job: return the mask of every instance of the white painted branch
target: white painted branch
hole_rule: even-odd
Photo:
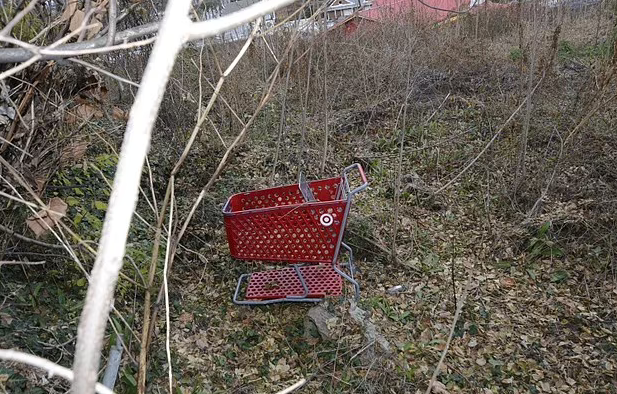
[[[280,8],[293,3],[296,0],[263,0],[231,14],[215,19],[194,23],[189,34],[189,40],[193,40],[216,35],[242,25],[272,12]]]
[[[72,382],[74,378],[74,373],[69,369],[61,366],[46,359],[37,356],[13,350],[0,349],[0,359],[29,365],[47,371],[50,377],[56,375]],[[102,385],[96,382],[95,391],[100,394],[114,394],[113,391]]]
[[[175,59],[187,35],[190,22],[187,16],[191,0],[176,0],[168,4],[161,26],[160,33],[143,76],[142,83],[131,111],[122,148],[96,259],[92,272],[85,303],[78,328],[78,335],[74,365],[75,379],[72,386],[72,393],[92,394],[94,391],[107,318],[117,280],[122,264],[129,228],[138,197],[138,190],[142,169],[151,139],[151,133]]]

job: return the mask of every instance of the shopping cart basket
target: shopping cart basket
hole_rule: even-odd
[[[342,293],[342,277],[353,283],[357,297],[360,288],[354,277],[353,252],[342,241],[353,196],[367,187],[368,183],[362,167],[356,163],[344,169],[340,177],[307,182],[303,178],[298,184],[236,194],[230,197],[223,208],[224,220],[231,256],[238,259],[292,264],[287,268],[242,275],[239,279],[234,296],[234,303],[246,305],[267,304],[279,302],[317,302],[327,295],[337,295]],[[358,170],[362,184],[355,189],[350,189],[349,174],[354,169]],[[243,301],[238,299],[241,287],[244,281],[248,281]],[[348,253],[348,259],[340,262],[341,245]],[[345,273],[341,268],[348,268],[349,274]]]

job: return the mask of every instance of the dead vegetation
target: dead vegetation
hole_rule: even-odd
[[[615,154],[616,136],[614,1],[581,10],[547,9],[535,5],[464,17],[433,29],[396,23],[376,25],[347,37],[332,33],[300,38],[285,56],[290,36],[283,34],[256,39],[225,83],[176,179],[174,209],[180,213],[178,228],[229,146],[250,119],[275,71],[278,79],[267,102],[218,179],[207,192],[178,247],[170,281],[171,345],[176,391],[190,393],[231,392],[274,392],[306,377],[308,383],[297,392],[424,392],[448,342],[447,351],[432,392],[525,392],[540,393],[612,392],[617,381],[615,224],[616,192]],[[2,173],[4,204],[1,213],[4,260],[47,261],[41,266],[0,266],[0,345],[22,349],[69,366],[72,362],[79,312],[93,258],[88,249],[100,236],[119,146],[134,88],[76,64],[41,63],[6,81],[0,116],[3,121]],[[295,304],[241,309],[230,302],[237,275],[255,268],[254,264],[230,260],[219,210],[230,193],[295,182],[300,169],[314,178],[335,174],[355,160],[367,167],[372,187],[354,205],[346,237],[359,258],[362,314],[344,299],[329,300],[317,331],[305,320],[310,307]],[[196,123],[198,108],[206,105],[220,76],[243,43],[215,44],[184,48],[177,62],[156,124],[148,164],[142,178],[138,214],[130,233],[126,259],[115,300],[106,350],[122,336],[126,347],[116,391],[136,393],[144,295],[156,225],[168,179]],[[34,233],[26,223],[41,221],[20,200],[35,201],[28,188],[45,204],[58,199],[67,205],[66,215],[51,226],[67,244],[74,245],[79,267],[50,234]],[[8,392],[62,392],[67,386],[9,363],[0,365],[0,387]],[[166,389],[165,320],[158,314],[149,351],[148,383],[150,392]],[[128,79],[139,81],[146,53],[89,60]],[[166,247],[159,251],[154,291],[158,290]],[[390,246],[394,219],[398,228],[394,255]],[[529,133],[522,156],[521,137],[526,127]],[[7,164],[23,176],[23,184],[14,178]],[[402,153],[401,178],[396,179],[400,148]],[[456,320],[456,305],[465,299]],[[399,284],[401,291],[386,291]]]

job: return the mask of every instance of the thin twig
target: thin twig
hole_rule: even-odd
[[[29,134],[22,154],[20,158],[20,162],[23,166],[23,161],[25,157],[25,154],[32,158],[31,154],[27,152],[30,146],[34,133],[35,129],[35,125],[36,119],[34,107],[34,100],[30,100],[31,120],[31,125]]]
[[[139,360],[138,379],[138,394],[144,394],[146,389],[147,355],[149,334],[151,322],[151,297],[159,256],[159,250],[163,224],[165,213],[171,193],[171,181],[168,185],[166,193],[159,212],[153,246],[146,290],[144,297],[144,313]]]
[[[0,32],[0,37],[6,36],[10,35],[12,30],[26,15],[32,11],[38,2],[38,0],[33,0],[22,10],[9,22],[7,24]]]
[[[148,157],[148,156],[145,157],[146,165],[148,169],[148,173],[150,189],[151,192],[152,202],[154,209],[154,213],[156,217],[158,214],[158,209],[156,197],[153,183],[153,176],[152,171]],[[158,219],[158,217],[155,218]]]
[[[11,70],[11,75],[27,67],[37,61],[55,58],[71,57],[94,53],[105,53],[116,50],[145,45],[153,42],[154,39],[143,40],[137,43],[129,43],[105,47],[107,43],[107,36],[96,39],[63,45],[54,50],[39,48],[36,55],[30,50],[22,48],[12,48],[0,49],[0,63],[9,63],[28,62],[20,65],[19,70]],[[217,35],[265,15],[294,2],[294,0],[263,0],[234,13],[216,19],[199,22],[189,25],[185,23],[190,29],[188,40],[192,41]],[[155,33],[160,29],[159,23],[150,23],[116,33],[114,44],[124,43],[129,40]],[[92,24],[84,27],[91,28]],[[77,33],[82,32],[78,28]],[[68,35],[69,39],[74,35]]]
[[[422,0],[418,0],[418,2],[427,7],[433,10],[462,15],[466,14],[470,12],[470,10],[460,11],[451,9],[447,9],[434,6],[429,4]]]
[[[0,136],[0,141],[4,144],[10,145],[11,146],[21,152],[22,152],[22,158],[19,162],[23,161],[23,156],[24,158],[26,154],[27,155],[30,157],[32,157],[32,155],[25,150],[14,144],[10,141]]]
[[[277,392],[276,394],[288,394],[292,392],[305,385],[307,381],[304,378],[302,379],[291,386]]]
[[[87,68],[90,68],[119,81],[139,88],[139,84],[119,76],[90,63],[81,60],[76,58],[69,58],[68,60],[75,63],[79,64]]]
[[[324,84],[323,88],[324,92],[324,143],[322,160],[321,164],[320,171],[323,175],[327,159],[329,132],[328,128],[329,124],[328,119],[328,109],[329,105],[328,100],[328,55],[327,46],[328,36],[324,35],[323,45],[324,57],[324,70],[323,72]],[[326,22],[325,19],[323,22],[325,27]]]
[[[560,148],[558,156],[556,161],[550,178],[547,183],[545,187],[542,191],[539,197],[536,201],[533,206],[527,214],[527,217],[530,218],[536,215],[541,203],[543,202],[554,179],[558,168],[560,164],[563,152],[564,145],[564,141],[561,135],[557,129],[554,129],[559,139],[560,143]]]
[[[5,232],[14,237],[23,241],[31,243],[40,246],[53,249],[65,249],[65,246],[61,245],[57,245],[51,244],[33,239],[22,235],[17,233],[1,224],[0,225],[0,230]]]
[[[413,85],[411,81],[411,71],[412,67],[410,62],[407,72],[407,89],[408,93],[405,97],[404,101],[399,112],[399,117],[403,112],[402,125],[400,132],[399,147],[399,153],[396,172],[394,204],[394,215],[392,225],[391,261],[396,262],[397,248],[396,238],[397,240],[399,214],[400,210],[400,195],[402,171],[403,156],[403,152],[405,141],[408,101],[413,91]],[[398,125],[398,116],[396,122]]]
[[[221,88],[226,79],[237,65],[246,52],[258,31],[260,24],[260,20],[257,20],[252,32],[241,49],[238,54],[223,73],[220,78],[210,99],[205,109],[199,118],[183,151],[172,172],[172,175],[176,175],[188,155],[189,152],[203,123],[206,119],[217,98]]]
[[[166,351],[168,367],[169,393],[173,393],[173,380],[172,365],[170,345],[170,309],[169,302],[168,279],[168,272],[171,249],[173,219],[174,197],[174,190],[173,175],[172,177],[169,216],[168,235],[163,273],[163,282],[165,294],[165,304],[166,312],[165,310],[166,326]]]
[[[47,49],[42,49],[40,52],[42,59],[49,58],[55,58],[53,59],[87,55],[92,54],[109,53],[115,51],[131,49],[151,44],[156,41],[156,37],[120,44],[108,47],[97,47],[78,50]]]
[[[79,27],[69,34],[45,48],[39,48],[29,44],[21,42],[19,43],[33,56],[26,61],[0,74],[0,80],[12,75],[26,68],[35,62],[44,58],[43,54],[53,50],[58,47],[64,44],[75,36],[94,26],[95,25],[86,25],[86,22],[90,15],[94,13],[97,9],[93,9],[87,14]],[[0,63],[3,63],[2,58],[0,54]],[[4,42],[8,40],[3,37]]]
[[[32,262],[24,261],[0,261],[0,267],[4,265],[41,265],[46,263],[46,261],[36,261]]]
[[[600,108],[616,98],[617,98],[617,93],[603,102],[598,101],[597,105],[590,109],[586,114],[580,121],[568,134],[565,140],[564,145],[568,145],[574,135],[585,125]]]
[[[33,61],[46,60],[54,58],[70,57],[88,53],[96,53],[92,50],[106,46],[107,41],[107,37],[104,37],[78,43],[72,43],[58,46],[54,51],[45,51],[40,48],[38,58]],[[119,49],[130,47],[135,43],[123,44],[127,41],[149,35],[157,32],[159,28],[159,23],[150,23],[116,33],[114,44],[122,44],[122,45],[116,45],[112,47],[102,48],[104,52],[108,52]],[[32,50],[23,48],[6,48],[0,50],[0,63],[15,63],[33,60],[33,55]],[[153,39],[139,41],[149,43],[153,42]]]

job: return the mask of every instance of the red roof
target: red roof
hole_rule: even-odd
[[[458,11],[463,5],[467,6],[470,0],[374,0],[372,8],[358,12],[360,16],[366,18],[376,20],[394,19],[409,14],[413,11],[415,16],[428,22],[440,22],[452,16],[452,11]]]

